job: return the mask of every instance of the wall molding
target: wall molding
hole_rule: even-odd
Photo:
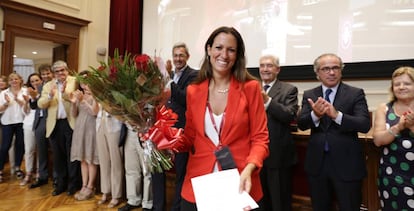
[[[52,3],[60,6],[74,10],[79,11],[81,10],[81,0],[76,0],[77,4],[73,4],[66,2],[68,1],[52,0],[43,0],[46,2]],[[74,2],[74,0],[70,1],[73,2]]]

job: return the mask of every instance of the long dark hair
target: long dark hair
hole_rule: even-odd
[[[205,53],[199,73],[195,83],[200,83],[207,79],[211,79],[213,75],[212,68],[208,54],[208,47],[212,46],[215,38],[221,33],[229,34],[233,35],[236,39],[237,43],[237,54],[235,63],[232,68],[231,72],[236,79],[241,82],[246,82],[244,81],[256,79],[252,75],[247,72],[246,66],[245,47],[244,42],[239,32],[235,28],[231,27],[222,26],[213,31],[207,40],[204,46]]]
[[[26,82],[26,86],[29,87],[34,88],[32,89],[37,89],[37,87],[33,87],[31,83],[30,82],[31,77],[35,76],[39,77],[40,80],[42,80],[42,79],[39,73],[33,73],[29,75]]]

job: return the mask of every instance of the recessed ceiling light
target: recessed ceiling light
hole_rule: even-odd
[[[37,53],[38,52],[34,51],[31,53],[36,55]]]

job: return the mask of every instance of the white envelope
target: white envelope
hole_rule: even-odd
[[[241,211],[253,209],[258,208],[257,203],[252,199],[250,195],[246,192],[239,193],[239,189],[240,177],[239,173],[237,169],[229,169],[231,170],[226,170],[212,173],[197,177],[191,179],[196,201],[198,211]]]

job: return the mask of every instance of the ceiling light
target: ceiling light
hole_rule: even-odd
[[[34,51],[31,53],[36,55],[37,53],[37,51]]]

